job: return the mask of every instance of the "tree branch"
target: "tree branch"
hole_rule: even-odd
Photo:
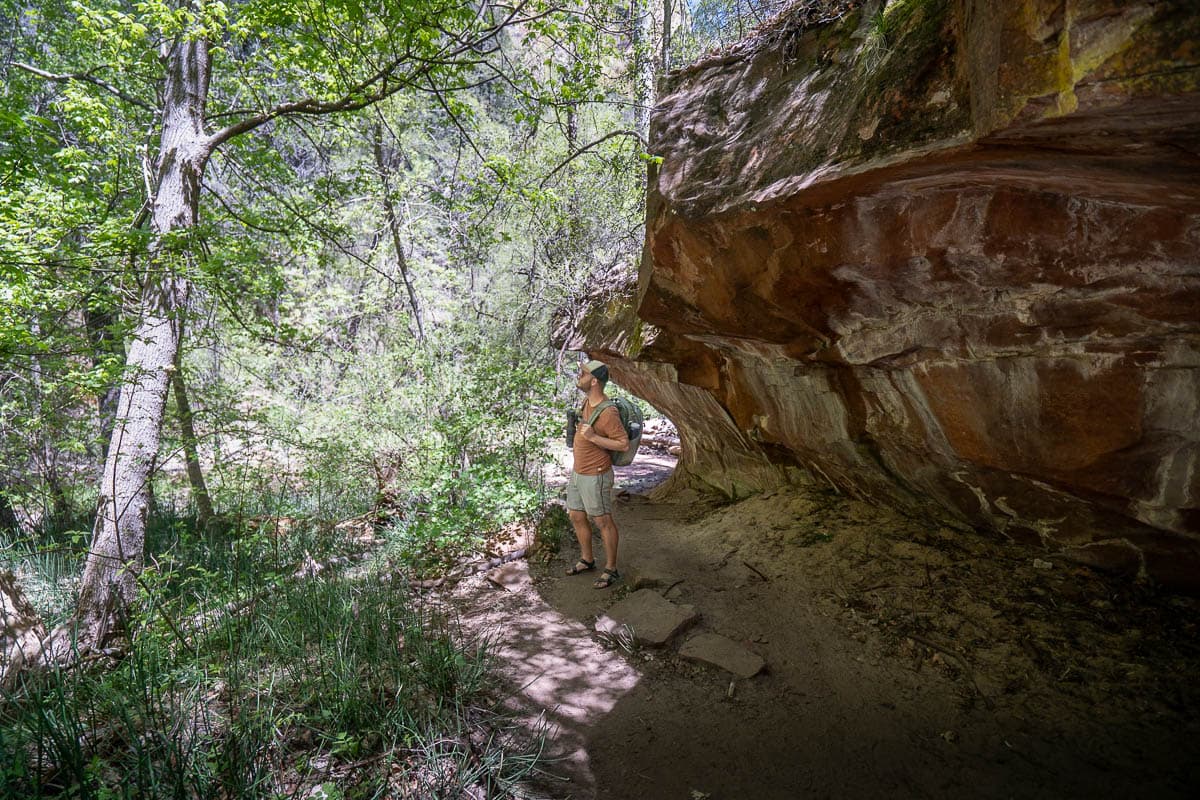
[[[472,138],[444,98],[441,92],[431,79],[428,89],[433,95],[454,126],[458,130],[461,137],[469,146],[483,165],[500,178],[494,167],[490,166],[486,158],[479,149]]]
[[[483,64],[481,60],[460,58],[463,54],[478,48],[495,37],[506,28],[519,23],[526,24],[552,12],[524,17],[517,16],[528,4],[528,0],[521,0],[505,18],[471,38],[450,37],[457,46],[446,48],[439,58],[424,58],[410,50],[399,55],[335,100],[320,100],[311,97],[281,104],[228,126],[209,137],[206,143],[209,153],[226,141],[282,116],[295,115],[313,116],[360,110],[383,100],[405,87],[419,87],[419,78],[426,77],[434,67],[470,64]],[[406,63],[421,65],[407,76],[396,76],[397,71]]]
[[[576,158],[607,140],[619,136],[628,136],[636,139],[645,148],[646,143],[638,132],[633,130],[618,130],[609,133],[594,141],[581,147],[561,162],[549,173],[543,179],[539,184],[539,188],[544,188],[551,178]]]
[[[354,89],[360,89],[379,83],[379,87],[373,92],[362,94],[352,91],[335,100],[326,101],[310,98],[281,104],[229,126],[215,133],[208,138],[206,145],[210,152],[226,141],[280,117],[296,114],[303,115],[325,115],[363,109],[396,93],[407,84],[407,80],[398,80],[389,84],[389,79],[406,59],[401,56],[375,75]]]
[[[154,106],[139,98],[135,97],[112,85],[88,73],[74,73],[58,74],[49,72],[21,62],[11,62],[12,65],[36,76],[56,83],[80,82],[92,84],[129,103],[150,112],[156,112]]]

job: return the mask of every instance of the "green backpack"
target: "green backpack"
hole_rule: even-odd
[[[620,451],[609,451],[614,466],[625,466],[631,463],[636,455],[642,434],[644,419],[639,407],[627,399],[622,397],[606,399],[594,410],[587,424],[593,425],[606,408],[613,406],[617,408],[621,423],[627,435],[629,443],[627,449]]]

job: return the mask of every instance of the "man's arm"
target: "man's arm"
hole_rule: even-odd
[[[607,450],[616,451],[624,451],[629,447],[628,437],[620,421],[619,413],[615,407],[610,407],[602,413],[595,426],[581,425],[580,431],[584,438],[596,445]]]

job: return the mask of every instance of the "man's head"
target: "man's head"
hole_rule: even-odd
[[[609,379],[608,367],[603,363],[597,360],[591,360],[581,366],[579,377],[577,381],[577,386],[581,391],[586,392],[591,390],[593,383],[598,382],[602,390],[605,387]]]

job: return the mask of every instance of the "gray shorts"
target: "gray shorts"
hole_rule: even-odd
[[[598,475],[581,475],[572,471],[567,487],[566,504],[569,511],[584,511],[592,518],[611,514],[614,479],[614,471],[610,469]]]

